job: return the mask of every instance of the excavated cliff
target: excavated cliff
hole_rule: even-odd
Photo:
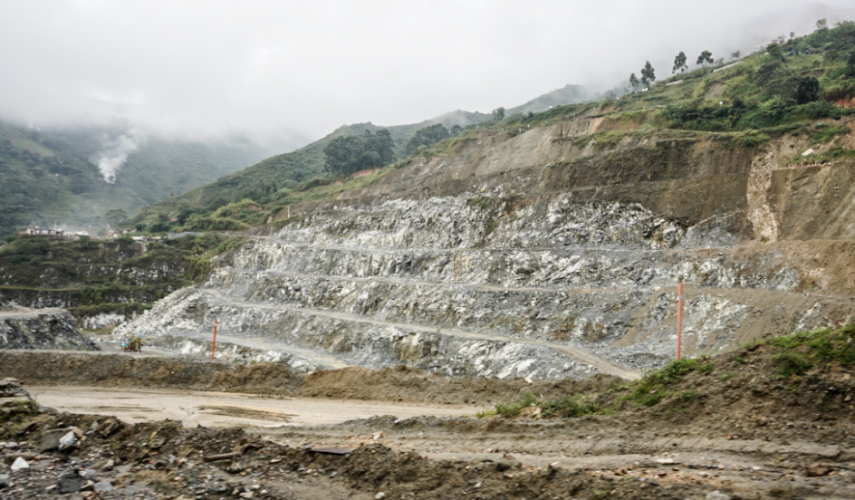
[[[91,351],[100,349],[93,341],[79,332],[75,327],[75,320],[71,314],[61,309],[31,309],[12,304],[0,304],[0,349],[44,349],[77,350]]]
[[[732,349],[752,339],[850,322],[854,298],[855,162],[850,158],[815,163],[795,160],[804,149],[853,148],[851,134],[822,145],[809,145],[809,137],[783,135],[760,145],[748,145],[739,135],[663,130],[615,130],[620,123],[585,116],[517,133],[487,131],[460,139],[442,153],[412,161],[363,189],[343,192],[336,200],[290,206],[277,226],[220,260],[204,287],[181,289],[157,303],[152,310],[116,330],[116,334],[136,333],[186,352],[208,350],[213,322],[218,318],[223,355],[248,347],[257,359],[281,359],[302,370],[353,365],[372,367],[406,364],[446,374],[551,379],[606,373],[631,379],[674,358],[676,338],[676,284],[686,283],[683,353],[692,356]]]

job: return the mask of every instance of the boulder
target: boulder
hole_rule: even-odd
[[[69,427],[65,428],[52,429],[43,431],[39,447],[39,452],[44,452],[59,449],[60,445],[60,440],[73,430],[73,428]]]

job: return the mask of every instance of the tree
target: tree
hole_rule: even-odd
[[[734,51],[731,55],[731,58],[736,60],[740,60],[742,53],[741,55],[741,51],[737,50],[738,51]]]
[[[632,91],[637,90],[640,85],[640,83],[638,79],[634,73],[632,73],[629,79],[629,84]]]
[[[704,67],[708,64],[712,64],[713,62],[712,54],[710,51],[704,50],[699,56],[697,60],[696,64]]]
[[[441,124],[436,124],[418,130],[406,144],[404,150],[405,154],[409,155],[421,146],[430,146],[450,137],[448,130]]]
[[[784,60],[784,55],[780,45],[773,42],[767,46],[767,52],[773,59],[778,60]]]
[[[460,125],[456,124],[451,127],[450,131],[450,135],[453,137],[459,136],[463,131],[463,129]]]
[[[796,93],[795,97],[798,104],[806,104],[818,100],[820,87],[819,81],[814,77],[808,76],[798,78],[796,86]]]
[[[324,170],[336,176],[345,176],[361,170],[383,167],[394,160],[394,143],[390,133],[385,128],[373,133],[369,130],[365,131],[362,136],[353,135],[336,137],[324,148],[325,160]]]
[[[384,166],[391,163],[395,159],[394,150],[394,142],[390,133],[387,129],[380,129],[373,135],[367,130],[363,138],[367,145],[367,149],[372,150],[377,153],[379,160],[379,166]]]
[[[359,170],[359,158],[361,157],[363,148],[363,142],[360,136],[339,136],[330,141],[324,149],[325,159],[325,170],[333,175],[340,176],[348,175]]]
[[[493,116],[496,121],[500,121],[504,119],[505,115],[505,110],[502,106],[492,111]]]
[[[851,77],[855,76],[855,50],[848,56],[845,72],[847,76]]]
[[[820,19],[816,22],[815,27],[816,25],[816,31],[824,31],[828,29],[827,23],[827,19]]]
[[[682,50],[675,58],[672,73],[673,75],[679,71],[681,74],[688,69],[687,60],[687,56]]]
[[[641,69],[641,82],[646,86],[650,86],[656,79],[655,75],[655,71],[650,62],[646,61],[645,67]]]
[[[113,209],[106,212],[104,216],[105,220],[109,223],[111,227],[115,228],[126,221],[128,217],[128,215],[126,211],[122,209]]]

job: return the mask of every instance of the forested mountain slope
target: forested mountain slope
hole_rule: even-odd
[[[140,139],[125,153],[125,159],[116,169],[114,183],[107,182],[97,165],[100,153],[110,141],[123,135],[120,131],[87,128],[42,131],[0,122],[0,236],[8,236],[23,226],[36,225],[53,227],[55,223],[63,228],[99,231],[105,228],[105,212],[119,208],[130,214],[147,205],[203,184],[253,163],[265,155],[259,147],[245,141],[201,142],[167,140],[151,137]]]

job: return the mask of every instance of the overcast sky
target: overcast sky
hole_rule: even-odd
[[[383,125],[417,122],[455,109],[486,112],[500,106],[511,107],[570,82],[609,88],[651,59],[660,77],[669,75],[674,55],[682,49],[692,62],[701,50],[710,49],[716,58],[738,49],[747,50],[772,37],[794,31],[805,35],[822,11],[816,3],[794,0],[643,1],[639,0],[470,0],[222,1],[0,0],[0,118],[41,126],[56,124],[101,123],[121,119],[150,133],[188,137],[238,132],[259,136],[288,133],[316,139],[343,124],[369,121]],[[845,9],[855,8],[855,0],[825,0],[822,4]]]

